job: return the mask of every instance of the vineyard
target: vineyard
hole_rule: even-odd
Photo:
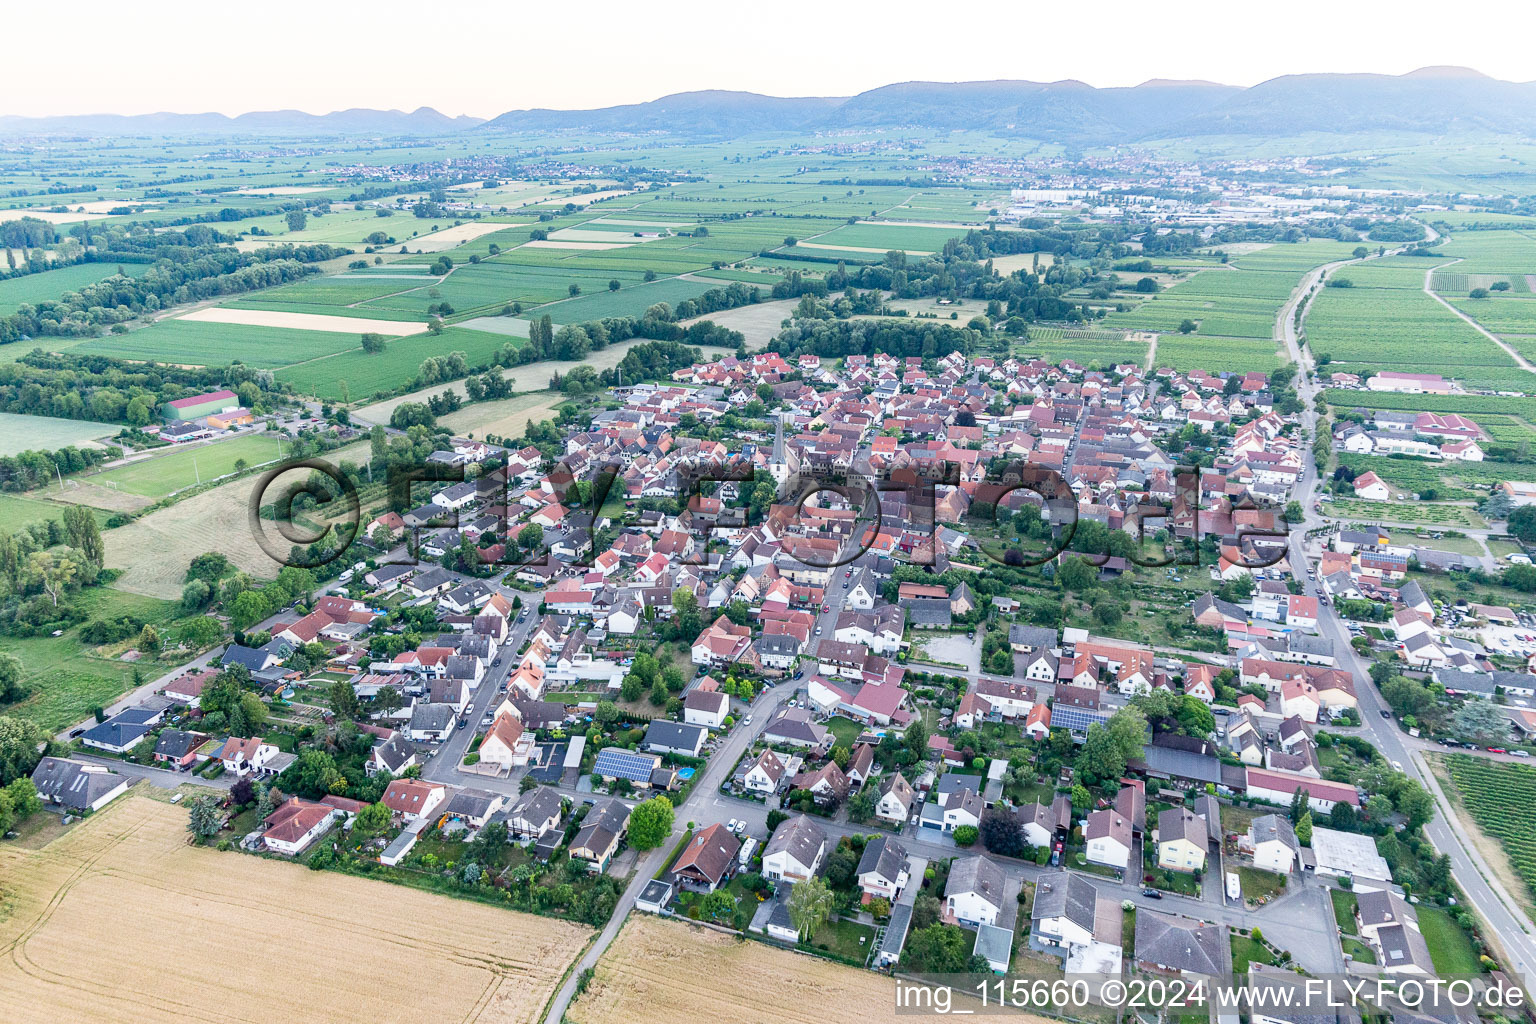
[[[1536,767],[1494,761],[1462,754],[1446,756],[1445,763],[1465,806],[1482,829],[1500,842],[1514,870],[1532,891],[1536,894],[1536,807],[1529,795],[1536,790]]]

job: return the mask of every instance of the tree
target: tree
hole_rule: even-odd
[[[346,680],[336,680],[331,684],[328,695],[330,707],[338,719],[350,720],[359,716],[360,708],[356,693],[351,683]]]
[[[384,686],[376,694],[373,700],[373,706],[375,710],[385,715],[389,715],[403,706],[403,698],[401,692],[395,686]]]
[[[700,904],[700,913],[703,918],[718,923],[730,922],[735,915],[737,904],[736,897],[727,891],[717,889],[704,897]]]
[[[1090,785],[1101,785],[1118,779],[1125,771],[1126,759],[1108,727],[1095,723],[1088,730],[1085,741],[1075,763],[1076,771],[1081,774]]]
[[[934,924],[911,933],[901,955],[901,966],[908,972],[924,974],[953,974],[977,970],[979,958],[972,955],[973,942],[964,930],[954,925]]]
[[[987,659],[987,667],[990,672],[1001,675],[1012,675],[1014,668],[1013,656],[1010,648],[1002,647],[994,651]]]
[[[41,757],[39,749],[46,739],[46,735],[40,727],[29,720],[0,715],[0,784],[8,785],[19,778],[30,776]]]
[[[669,695],[664,678],[658,675],[655,679],[651,690],[648,699],[651,704],[658,707],[664,706],[667,702]]]
[[[787,909],[791,921],[802,940],[809,940],[829,918],[833,903],[833,895],[826,882],[818,876],[795,884],[790,896]]]
[[[332,793],[338,793],[345,789],[346,781],[331,755],[324,751],[311,748],[300,752],[296,766],[299,788],[310,794],[316,799]]]
[[[877,804],[877,798],[872,788],[864,788],[850,797],[846,805],[850,822],[860,824],[870,819],[874,814]]]
[[[907,750],[920,760],[927,755],[927,748],[928,730],[920,718],[912,722],[905,731],[903,738]]]
[[[1122,760],[1127,761],[1142,759],[1147,729],[1147,720],[1145,714],[1136,706],[1127,706],[1116,711],[1107,724],[1107,729]]]
[[[92,509],[82,505],[67,505],[63,513],[62,519],[69,545],[79,551],[87,563],[99,570],[103,563],[105,555],[104,543],[102,539],[98,522]]]
[[[207,605],[212,595],[212,589],[206,581],[199,579],[195,579],[184,586],[181,601],[181,606],[184,613],[190,614],[199,611]]]
[[[1513,509],[1508,516],[1508,531],[1521,540],[1528,543],[1536,542],[1536,506],[1530,505],[1523,505]]]
[[[1056,572],[1056,580],[1064,590],[1080,593],[1092,587],[1097,580],[1097,570],[1085,558],[1069,557],[1061,561]]]
[[[664,843],[672,831],[674,820],[674,811],[671,802],[664,796],[659,795],[637,805],[632,811],[628,827],[628,839],[630,846],[637,850],[647,850],[655,848]]]
[[[979,830],[977,826],[963,825],[955,828],[953,832],[953,839],[958,846],[968,847],[974,844],[979,836]]]
[[[233,804],[242,806],[251,802],[255,797],[255,786],[249,776],[242,776],[230,787],[230,799]]]
[[[1467,697],[1452,717],[1455,730],[1459,735],[1483,742],[1506,740],[1509,732],[1509,721],[1498,706],[1487,700],[1475,697]]]
[[[358,811],[353,822],[353,836],[362,842],[380,834],[389,827],[392,817],[390,809],[381,802],[369,804]]]
[[[620,694],[622,699],[626,702],[632,703],[639,700],[644,690],[644,683],[637,675],[632,672],[626,674],[621,684]]]
[[[188,802],[189,814],[187,830],[200,839],[205,840],[215,836],[221,827],[221,820],[216,799],[209,795],[196,795]]]
[[[608,288],[610,292],[615,292],[621,289],[621,282],[617,279],[611,279],[608,284]]]
[[[384,335],[374,332],[366,332],[361,335],[361,346],[364,352],[370,354],[376,354],[384,352],[387,343]]]
[[[1198,325],[1191,319],[1183,319],[1178,326],[1179,333],[1188,335],[1198,329]]]
[[[0,703],[11,703],[23,696],[26,692],[22,685],[23,664],[19,658],[7,652],[0,652]]]
[[[594,712],[594,718],[597,723],[605,727],[613,725],[620,718],[620,711],[615,702],[604,700],[598,702]]]
[[[289,232],[299,232],[304,230],[307,224],[307,213],[303,210],[292,210],[287,213],[285,218]]]
[[[535,552],[541,549],[543,545],[544,535],[543,527],[537,523],[530,523],[522,528],[517,535],[517,543],[524,551]]]
[[[1202,700],[1190,694],[1182,694],[1178,701],[1175,716],[1187,735],[1204,738],[1215,731],[1216,726],[1214,713]]]
[[[1013,857],[1022,854],[1027,846],[1024,831],[1012,811],[994,807],[984,810],[979,829],[981,839],[987,850],[1000,855]]]
[[[1308,810],[1302,816],[1295,826],[1294,831],[1298,842],[1303,846],[1310,846],[1314,828],[1312,812]]]

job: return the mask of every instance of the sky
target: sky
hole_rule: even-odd
[[[414,109],[420,106],[483,117],[534,106],[573,109],[637,102],[694,89],[734,89],[778,95],[846,96],[885,84],[911,80],[1076,79],[1098,87],[1134,85],[1151,78],[1197,79],[1247,86],[1285,74],[1325,72],[1405,73],[1425,65],[1463,65],[1509,81],[1536,80],[1536,55],[1530,47],[1528,0],[1485,0],[1474,17],[1452,17],[1420,0],[1331,4],[1325,13],[1271,0],[1179,0],[1171,6],[1113,0],[1061,5],[973,0],[952,6],[894,0],[878,4],[737,4],[680,0],[659,4],[589,0],[580,4],[375,0],[365,5],[319,3],[262,16],[257,6],[166,0],[131,9],[97,0],[76,0],[65,20],[48,4],[12,4],[5,15],[8,38],[46,44],[8,47],[6,79],[47,85],[0,94],[0,114],[34,116],[94,113],[223,112],[295,108],[317,114],[350,107]]]

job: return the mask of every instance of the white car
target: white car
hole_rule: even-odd
[[[751,714],[748,714],[743,717],[742,722],[744,724],[751,724],[753,717]]]
[[[740,824],[736,819],[730,819],[727,823],[727,827],[728,831],[734,833],[736,831]]]

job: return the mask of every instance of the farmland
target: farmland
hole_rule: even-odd
[[[318,357],[360,348],[360,335],[277,327],[211,323],[168,318],[121,335],[108,335],[82,343],[74,350],[84,354],[103,355],[130,360],[153,361],[184,365],[221,365],[235,360],[257,368],[278,368]]]
[[[1486,522],[1473,508],[1456,505],[1401,501],[1386,502],[1351,499],[1334,499],[1326,503],[1327,515],[1348,519],[1373,522],[1404,522],[1432,526],[1481,528],[1487,526]]]
[[[83,420],[5,413],[0,413],[0,456],[11,455],[27,450],[52,450],[72,445],[79,446],[88,445],[91,441],[114,434],[118,428],[111,424]]]
[[[894,982],[888,977],[686,925],[634,914],[597,965],[592,983],[568,1011],[567,1018],[577,1024],[709,1024],[719,1020],[818,1024],[828,1018],[851,1022],[893,1021]]]
[[[56,299],[63,294],[114,276],[120,269],[131,276],[141,275],[147,268],[143,265],[129,264],[119,268],[114,265],[98,263],[83,263],[0,281],[0,317],[15,312],[20,305]]]
[[[1525,904],[1529,910],[1536,895],[1536,808],[1529,797],[1536,788],[1536,768],[1461,754],[1448,754],[1441,760],[1460,799],[1451,802],[1464,808],[1481,831],[1496,841],[1509,865],[1523,882],[1527,890]]]
[[[69,1018],[82,1024],[228,1019],[232,1005],[244,1016],[305,1024],[404,1024],[429,1018],[490,1024],[519,1024],[536,1020],[546,999],[586,940],[586,928],[448,898],[344,875],[313,873],[297,865],[185,845],[186,810],[146,796],[126,796],[38,851],[7,847],[0,854],[0,871],[7,879],[7,914],[0,924],[0,938],[10,952],[0,970],[0,1016],[19,1021],[59,998],[59,985],[68,986]],[[419,974],[408,986],[379,985],[379,978],[408,960]],[[102,921],[113,920],[113,956],[102,956]],[[280,985],[268,973],[239,965],[283,963]],[[323,950],[327,955],[293,956],[294,950]]]
[[[411,381],[425,358],[462,351],[471,367],[487,363],[495,352],[507,344],[517,347],[517,339],[505,335],[450,326],[437,336],[428,334],[390,340],[384,353],[366,353],[358,346],[334,355],[284,367],[277,372],[278,379],[293,384],[299,393],[315,397],[348,400],[362,399],[381,392],[387,393]]]

